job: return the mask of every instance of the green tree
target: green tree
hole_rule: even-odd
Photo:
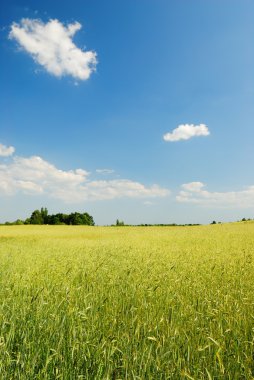
[[[83,213],[74,212],[76,213],[71,213],[68,217],[68,224],[73,225],[89,225],[93,226],[94,225],[94,221],[92,216],[87,213]]]
[[[43,224],[48,224],[48,212],[47,208],[43,208],[42,206],[40,213],[41,211],[41,215],[43,222]]]
[[[80,213],[76,212],[69,214],[58,213],[58,214],[49,215],[47,208],[42,207],[41,210],[37,210],[33,211],[30,218],[28,218],[24,221],[18,220],[11,224],[36,224],[43,225],[41,224],[60,225],[64,224],[71,225],[88,225],[92,226],[95,224],[92,216],[87,213]]]
[[[124,226],[124,222],[119,220],[118,218],[116,221],[116,226]]]
[[[39,210],[35,210],[31,215],[30,220],[30,224],[39,224],[39,225],[43,224],[44,220],[43,222],[43,217],[40,211]]]

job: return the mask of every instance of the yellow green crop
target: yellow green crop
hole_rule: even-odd
[[[128,379],[209,379],[254,379],[254,223],[241,223],[194,227],[91,227],[53,226],[0,226],[0,379],[43,380],[101,379],[105,380]]]

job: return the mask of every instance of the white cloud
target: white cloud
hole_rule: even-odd
[[[132,181],[127,179],[117,179],[115,180],[101,180],[88,182],[85,187],[86,193],[89,199],[99,200],[102,199],[112,199],[124,197],[133,198],[146,198],[163,197],[169,194],[168,189],[161,188],[157,184],[150,187],[147,187],[141,183]]]
[[[11,156],[15,151],[15,148],[12,146],[10,146],[8,147],[2,144],[0,144],[0,156],[5,157]]]
[[[151,206],[155,204],[154,203],[150,201],[144,201],[143,204],[147,206]]]
[[[39,194],[46,193],[53,196],[55,191],[58,191],[58,188],[63,188],[70,192],[85,181],[89,173],[81,169],[66,171],[60,170],[40,157],[34,156],[28,158],[18,157],[16,155],[10,163],[6,164],[0,164],[0,192],[7,194],[13,194],[19,190],[29,193]]]
[[[209,206],[216,207],[237,207],[239,208],[254,207],[254,186],[250,186],[240,191],[218,192],[211,192],[204,189],[205,185],[201,182],[193,182],[182,185],[182,189],[177,196],[176,199],[179,202],[192,203]]]
[[[96,173],[100,174],[105,175],[111,174],[115,172],[113,169],[96,169]]]
[[[17,187],[23,190],[27,193],[43,193],[43,188],[39,185],[31,181],[26,181],[18,180],[16,183]]]
[[[71,24],[63,25],[58,19],[50,20],[45,23],[38,19],[32,19],[24,18],[18,23],[12,23],[9,38],[16,40],[23,49],[32,56],[35,61],[46,69],[50,73],[58,77],[66,75],[70,75],[76,79],[81,80],[87,80],[95,69],[97,61],[95,52],[91,51],[83,51],[75,45],[72,39],[77,31],[81,29],[81,24],[77,22]]]
[[[41,194],[61,200],[67,203],[77,203],[82,201],[115,199],[123,197],[134,198],[146,198],[163,197],[169,194],[168,189],[162,188],[157,185],[147,187],[141,183],[126,179],[104,180],[89,180],[89,173],[82,169],[64,171],[57,168],[50,163],[37,156],[25,158],[15,156],[10,163],[0,164],[0,194],[13,195],[19,192],[29,194]]]
[[[200,192],[200,191],[205,185],[201,182],[190,182],[192,183],[183,184],[182,187],[184,189],[191,192]]]
[[[193,124],[181,124],[171,132],[167,133],[162,138],[166,141],[173,142],[181,140],[187,140],[193,137],[198,136],[208,136],[210,133],[208,127],[204,124],[195,125]]]

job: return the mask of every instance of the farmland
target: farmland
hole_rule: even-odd
[[[0,232],[0,379],[20,379],[25,380],[44,379],[209,379],[254,379],[254,222],[192,227],[112,227],[36,226],[1,226]]]

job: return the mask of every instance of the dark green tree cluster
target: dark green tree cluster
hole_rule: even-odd
[[[125,222],[118,219],[116,221],[116,226],[124,226],[125,224],[123,223]]]
[[[7,222],[6,224],[24,224],[41,225],[45,224],[54,225],[88,225],[92,226],[95,224],[92,216],[87,213],[81,213],[75,212],[70,214],[66,214],[60,213],[49,215],[47,208],[41,208],[41,210],[37,210],[33,211],[30,218],[28,218],[24,221],[18,219],[16,222],[10,223]]]

